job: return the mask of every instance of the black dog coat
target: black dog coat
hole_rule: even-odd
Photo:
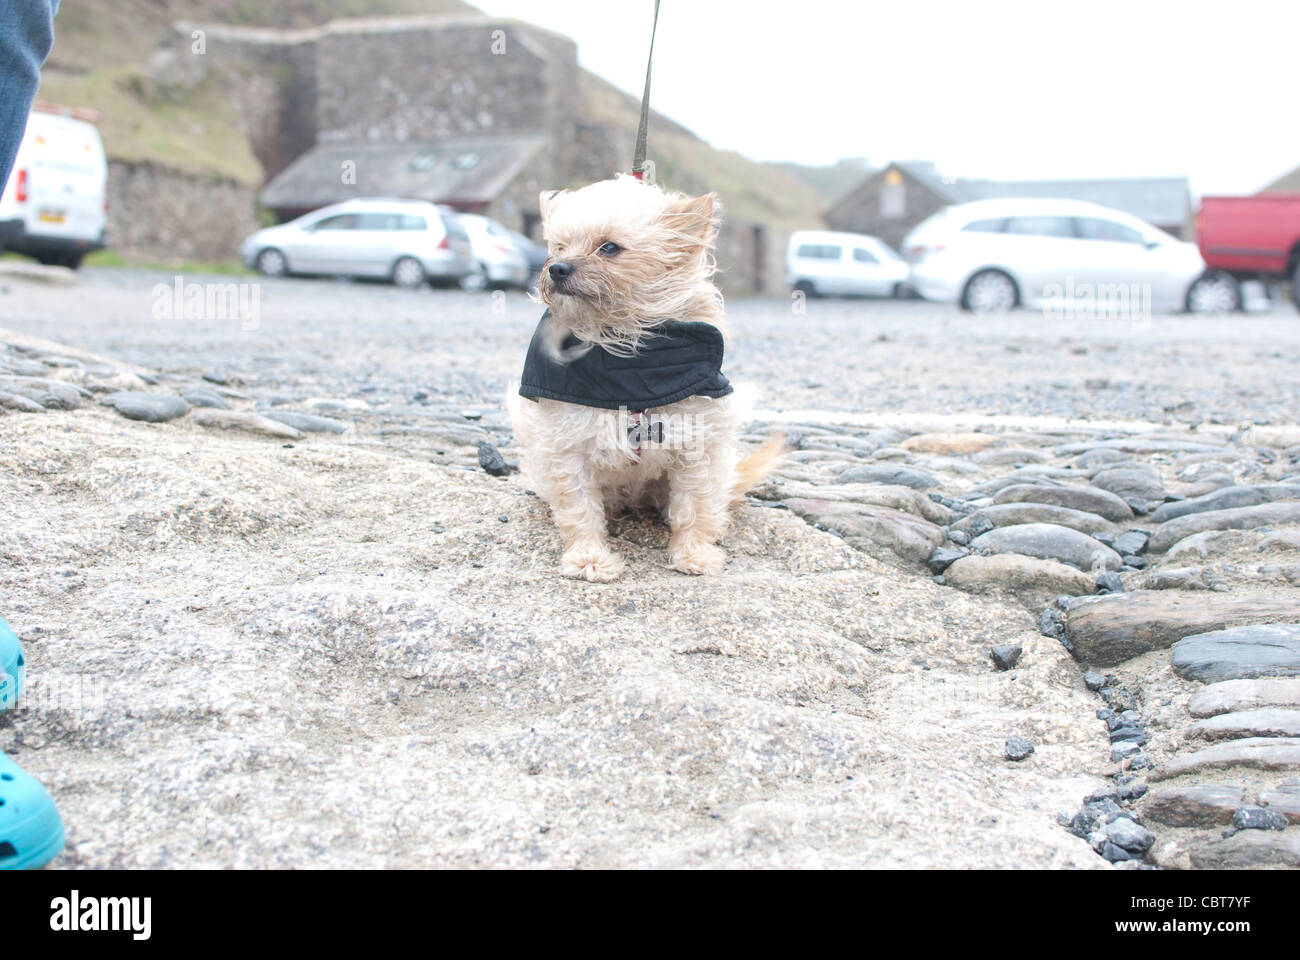
[[[520,395],[533,401],[543,398],[599,408],[643,411],[677,402],[693,395],[720,399],[734,390],[721,371],[724,349],[722,333],[709,323],[668,321],[654,328],[633,356],[618,356],[596,346],[579,354],[582,343],[570,334],[560,349],[574,358],[566,361],[551,357],[545,347],[545,327],[551,314],[545,312],[528,348],[519,391]]]

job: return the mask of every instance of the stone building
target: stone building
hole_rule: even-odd
[[[1077,180],[1010,181],[949,179],[940,176],[932,164],[921,162],[894,162],[869,177],[823,215],[831,229],[875,235],[898,250],[913,227],[945,206],[984,199],[1027,197],[1084,200],[1130,213],[1177,236],[1187,236],[1192,216],[1190,184],[1185,177]]]
[[[571,39],[528,24],[482,17],[405,17],[334,21],[319,28],[291,31],[204,25],[209,69],[220,69],[232,90],[253,149],[268,178],[260,193],[260,203],[280,220],[350,197],[382,195],[434,201],[494,217],[514,229],[535,233],[537,191],[577,181],[577,169],[590,161],[580,155],[577,50]]]

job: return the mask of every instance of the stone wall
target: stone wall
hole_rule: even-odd
[[[228,262],[237,259],[242,240],[260,226],[256,216],[254,189],[231,180],[195,176],[150,163],[131,163],[111,159],[109,163],[108,196],[108,247],[129,259],[180,261]]]
[[[211,77],[220,82],[238,115],[242,128],[266,178],[272,177],[316,143],[317,134],[317,85],[316,46],[317,30],[288,31],[178,22],[174,28],[180,42],[159,50],[150,62],[151,80],[162,89],[194,90]],[[201,29],[205,39],[205,52],[198,56],[191,51],[191,33]]]
[[[786,292],[784,270],[784,253],[788,234],[753,220],[726,218],[724,209],[724,218],[717,242],[716,255],[718,270],[716,281],[726,296],[733,297],[756,295],[781,295]]]

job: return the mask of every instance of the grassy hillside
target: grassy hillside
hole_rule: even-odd
[[[68,0],[56,20],[56,45],[43,75],[40,99],[97,109],[102,115],[101,130],[109,156],[129,161],[150,160],[186,171],[230,178],[256,187],[264,176],[239,125],[235,110],[217,81],[208,80],[191,90],[160,89],[151,78],[150,61],[164,43],[174,48],[184,42],[169,26],[177,20],[269,27],[308,27],[344,17],[426,14],[478,14],[478,9],[460,0],[278,0],[273,4],[250,0]],[[816,226],[828,200],[820,189],[789,166],[755,163],[736,153],[718,151],[686,129],[661,116],[654,117],[649,154],[657,162],[660,182],[692,193],[715,189],[726,199],[729,215],[767,221],[777,227]],[[629,165],[640,102],[598,77],[583,70],[581,96],[585,122],[605,126],[613,139],[626,141]]]
[[[826,203],[813,187],[786,169],[775,165],[756,163],[735,152],[717,150],[680,125],[660,115],[653,113],[648,135],[648,158],[655,162],[657,181],[668,187],[691,193],[715,191],[725,200],[727,216],[761,220],[779,229],[822,226],[819,215]],[[584,121],[606,126],[616,138],[626,144],[626,164],[630,168],[641,103],[594,74],[584,71],[579,83]]]
[[[273,4],[254,0],[68,0],[56,18],[56,44],[43,72],[39,98],[68,105],[92,107],[102,113],[101,131],[109,156],[130,161],[151,160],[187,171],[227,177],[252,185],[260,184],[263,175],[240,128],[233,106],[215,83],[207,82],[182,94],[156,89],[150,79],[149,62],[161,46],[184,42],[169,26],[177,20],[269,27],[308,27],[344,17],[425,14],[477,14],[479,10],[459,0],[277,0]]]
[[[854,189],[870,176],[872,169],[864,158],[842,160],[833,165],[809,166],[791,163],[770,163],[765,165],[789,173],[814,189],[828,207]]]

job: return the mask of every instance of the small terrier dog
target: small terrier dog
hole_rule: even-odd
[[[769,473],[786,448],[778,437],[741,459],[737,402],[721,369],[724,328],[723,299],[714,284],[712,252],[719,224],[719,206],[715,194],[692,198],[623,175],[573,191],[543,191],[540,204],[549,257],[542,270],[538,300],[548,308],[533,338],[518,392],[507,397],[525,479],[549,505],[564,541],[561,573],[596,582],[617,580],[625,566],[607,538],[606,509],[657,507],[670,525],[669,556],[672,568],[688,574],[720,574],[726,559],[721,546],[731,504]]]

